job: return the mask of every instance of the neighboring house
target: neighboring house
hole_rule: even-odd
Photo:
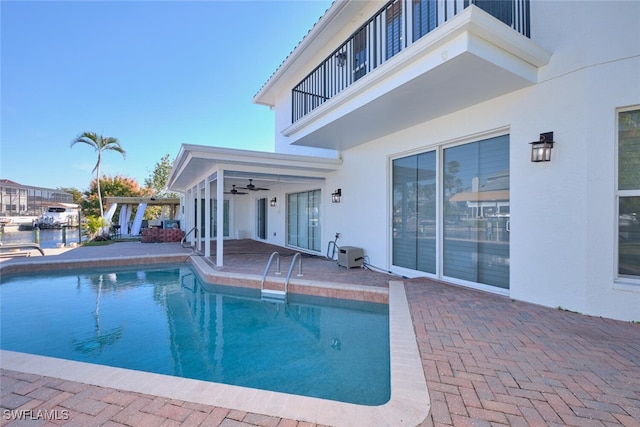
[[[222,227],[225,238],[251,238],[324,256],[336,233],[340,233],[338,244],[363,248],[367,264],[408,277],[425,276],[538,304],[623,320],[640,320],[640,25],[640,1],[467,1],[396,0],[390,2],[336,1],[257,93],[253,102],[275,109],[275,154],[183,144],[170,177],[170,189],[184,194],[183,229],[200,228],[199,239],[212,239]],[[550,162],[538,162],[541,153],[531,147],[543,136],[554,141]],[[217,239],[217,264],[223,264],[223,239]],[[340,193],[340,203],[331,202]]]
[[[73,195],[65,192],[59,189],[55,189],[23,185],[7,179],[0,179],[0,216],[6,217],[25,216],[37,216],[45,212],[50,205],[62,203],[73,203]]]

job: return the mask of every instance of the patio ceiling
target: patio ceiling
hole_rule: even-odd
[[[299,183],[317,181],[323,181],[327,173],[337,170],[342,163],[342,159],[292,155],[277,153],[232,149],[218,147],[183,144],[172,168],[168,181],[168,187],[170,191],[184,192],[206,180],[214,180],[220,170],[224,170],[225,192],[235,185],[239,188],[246,186],[251,178],[256,187],[271,188],[282,183]]]

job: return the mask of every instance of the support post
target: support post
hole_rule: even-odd
[[[217,208],[216,217],[216,264],[219,268],[223,266],[223,253],[224,247],[223,243],[224,239],[224,170],[220,169],[217,172],[217,181],[216,204]]]
[[[204,197],[205,209],[205,225],[203,230],[205,246],[204,253],[207,258],[211,256],[211,237],[212,233],[211,226],[211,220],[212,216],[211,209],[211,183],[205,178],[205,193]]]

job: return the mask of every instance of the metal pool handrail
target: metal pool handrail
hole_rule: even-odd
[[[195,235],[196,239],[198,235],[198,231],[197,227],[193,227],[189,232],[187,232],[181,240],[181,246],[186,248],[185,243],[188,236],[193,232],[195,232]],[[187,247],[192,247],[195,252],[195,247],[194,247],[190,245]]]
[[[276,266],[277,266],[276,276],[281,274],[280,267],[280,256],[279,252],[275,251],[270,255],[270,256],[264,272],[263,275],[261,283],[261,291],[264,290],[264,285],[265,279],[270,267],[274,257],[276,257],[277,262]]]
[[[286,278],[285,285],[285,295],[288,291],[288,285],[293,268],[294,267],[296,258],[297,258],[299,262],[298,265],[299,265],[297,277],[301,277],[303,276],[302,271],[302,265],[301,260],[302,262],[301,253],[299,252],[294,255],[294,256],[290,265],[290,267]]]

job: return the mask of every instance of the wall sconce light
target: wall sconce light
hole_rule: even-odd
[[[270,205],[271,207],[275,207],[277,202],[277,201],[276,197],[272,197],[274,198],[270,199]]]
[[[551,151],[553,147],[554,143],[553,138],[553,132],[549,132],[545,133],[541,133],[538,141],[531,142],[531,162],[547,162],[551,160]]]
[[[338,67],[342,67],[345,65],[346,59],[346,53],[344,52],[339,52],[337,53],[336,53],[335,57],[337,61],[337,65]]]
[[[331,194],[331,197],[332,203],[340,203],[341,199],[341,189],[337,189],[334,193]]]

